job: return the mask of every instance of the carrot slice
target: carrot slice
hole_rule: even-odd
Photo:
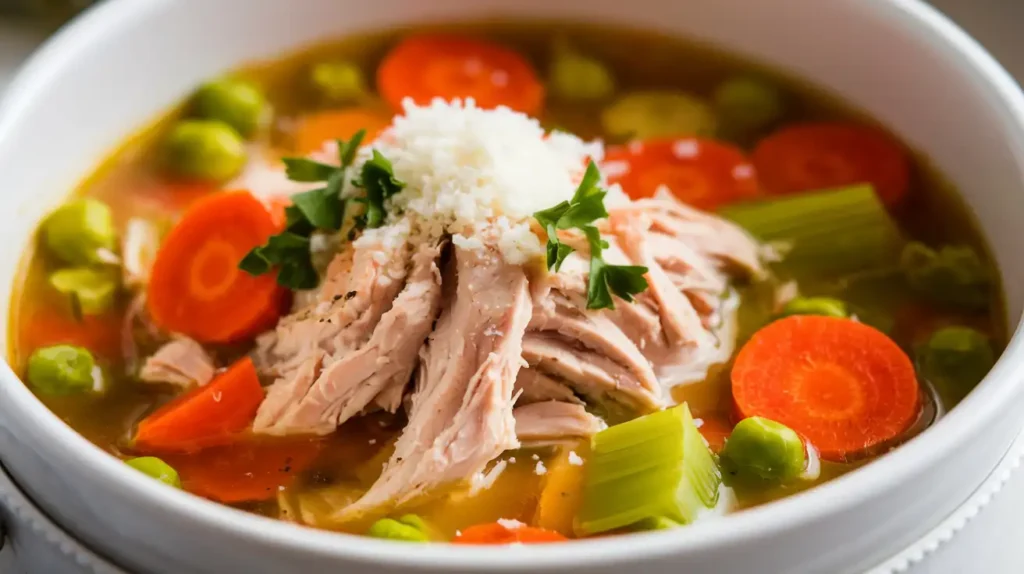
[[[907,194],[910,177],[910,164],[908,155],[902,146],[887,134],[873,127],[849,124],[829,123],[799,125],[785,128],[762,140],[753,152],[753,161],[766,193],[779,195],[868,183],[872,185],[882,202],[889,206],[896,205]]]
[[[349,140],[358,130],[367,130],[363,142],[372,142],[392,121],[392,116],[370,108],[351,108],[347,109],[326,111],[305,115],[300,118],[294,135],[294,143],[296,151],[302,154],[309,154],[320,150],[326,141],[338,139]]]
[[[526,544],[559,542],[568,540],[564,535],[554,531],[524,525],[508,527],[499,522],[471,526],[463,530],[451,541],[456,544],[495,545],[519,543]]]
[[[545,91],[530,63],[519,53],[496,44],[476,39],[445,35],[421,35],[405,39],[392,49],[378,68],[377,77],[378,88],[383,98],[396,110],[401,110],[403,98],[409,97],[418,105],[427,105],[435,98],[450,100],[457,98],[473,98],[479,107],[487,109],[503,106],[534,116],[540,111]]]
[[[220,192],[193,204],[167,236],[159,250],[152,269],[147,299],[148,309],[155,323],[166,331],[181,333],[205,343],[225,343],[242,341],[273,325],[283,309],[287,292],[277,284],[273,273],[254,277],[240,270],[237,265],[252,248],[262,244],[279,229],[274,217],[264,204],[247,192]]]
[[[663,184],[681,201],[699,209],[710,210],[729,203],[755,197],[759,191],[754,169],[741,150],[727,144],[704,139],[686,138],[649,140],[608,149],[603,166],[610,183],[619,183],[627,194],[636,199],[651,197]]]
[[[710,449],[716,454],[720,452],[724,445],[725,441],[731,433],[734,425],[731,424],[728,419],[722,416],[709,414],[700,416],[702,423],[698,429],[700,433],[708,443]]]
[[[135,441],[136,448],[145,452],[194,452],[207,447],[227,444],[236,440],[236,436],[250,425],[264,396],[253,362],[247,357],[240,360],[205,386],[194,389],[160,408],[139,423]]]
[[[774,322],[756,333],[738,354],[731,374],[733,399],[741,417],[762,416],[786,425],[806,437],[827,460],[842,461],[849,455],[893,439],[908,428],[919,412],[919,388],[912,362],[898,345],[878,330],[850,319],[820,316],[792,316]]]
[[[83,347],[100,356],[112,361],[121,358],[121,334],[123,318],[121,313],[112,311],[101,315],[84,315],[79,319],[74,317],[70,311],[50,308],[33,308],[18,317],[18,354],[27,358],[29,353],[41,347],[60,344],[65,344]]]
[[[177,454],[163,457],[179,474],[184,489],[197,495],[224,503],[234,503],[267,500],[275,497],[280,489],[290,486],[295,479],[316,460],[325,442],[308,436],[283,440],[251,439],[234,444],[210,448],[194,454]]]

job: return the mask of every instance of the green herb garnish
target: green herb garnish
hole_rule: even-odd
[[[360,218],[361,227],[376,228],[383,224],[385,213],[385,208],[384,204],[387,199],[398,193],[405,187],[405,183],[395,178],[391,162],[377,151],[373,150],[372,158],[363,164],[360,177],[354,184],[365,189],[366,197],[359,200],[366,205],[365,213]]]
[[[607,192],[598,186],[600,175],[595,163],[591,160],[571,201],[564,201],[551,208],[534,213],[534,218],[547,230],[548,240],[546,248],[548,269],[559,270],[566,257],[575,250],[559,241],[557,230],[577,228],[583,232],[589,243],[591,255],[587,299],[587,309],[614,308],[613,294],[628,302],[633,302],[633,296],[647,289],[648,284],[644,276],[648,270],[642,266],[609,265],[603,259],[603,251],[609,244],[601,239],[599,231],[592,223],[609,215],[603,203]]]
[[[359,146],[365,136],[365,130],[360,130],[347,142],[338,139],[339,166],[330,165],[304,158],[283,158],[289,180],[300,182],[324,182],[325,186],[291,196],[293,203],[285,209],[286,229],[281,233],[270,237],[266,244],[255,248],[248,253],[239,264],[240,269],[253,275],[262,275],[278,267],[277,283],[291,289],[310,289],[316,287],[319,278],[312,261],[310,250],[310,236],[318,230],[329,232],[337,231],[341,228],[345,211],[345,202],[340,198],[346,171],[353,163]],[[374,150],[373,162],[386,164],[390,177],[388,182],[397,182],[391,172],[390,162]],[[363,181],[367,180],[367,168],[363,166]],[[379,218],[383,218],[383,209],[381,200]],[[376,183],[380,177],[370,177]],[[372,193],[367,189],[367,197]],[[367,201],[368,208],[372,202]]]

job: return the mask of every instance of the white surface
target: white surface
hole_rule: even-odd
[[[850,94],[925,149],[943,165],[970,196],[993,235],[1004,272],[1010,273],[1009,284],[1015,315],[1020,307],[1021,265],[1013,259],[1015,222],[1022,220],[1018,202],[1013,205],[999,203],[999,194],[1020,194],[1020,173],[1013,155],[1019,153],[1019,140],[999,140],[1008,122],[1012,121],[1005,113],[994,113],[993,109],[979,105],[983,101],[997,101],[997,96],[992,92],[986,91],[978,75],[958,76],[962,62],[957,54],[942,50],[933,51],[921,42],[927,41],[923,36],[906,36],[895,46],[884,41],[890,33],[881,29],[902,29],[900,22],[892,19],[877,22],[855,16],[837,17],[844,7],[853,4],[836,0],[827,9],[819,4],[817,17],[842,19],[844,28],[831,35],[827,46],[806,36],[808,28],[799,26],[789,34],[782,34],[788,44],[757,34],[742,36],[748,49],[801,64],[796,67],[812,77],[829,79],[831,84]],[[245,45],[260,34],[258,30],[246,30],[247,37],[235,37],[231,47],[220,46],[220,51],[210,52],[206,42],[229,41],[231,29],[224,39],[215,33],[195,35],[202,40],[185,47],[176,59],[166,60],[167,54],[159,52],[159,33],[164,27],[139,33],[118,63],[103,61],[104,71],[90,67],[91,62],[77,62],[79,69],[65,69],[60,81],[77,88],[68,99],[92,111],[96,105],[97,117],[85,117],[74,113],[76,108],[52,93],[41,94],[50,106],[47,110],[55,129],[43,133],[64,133],[57,126],[75,125],[76,133],[67,134],[70,141],[62,142],[61,164],[66,170],[43,174],[35,173],[18,173],[19,162],[10,163],[18,177],[12,181],[52,195],[63,189],[83,171],[112,143],[146,117],[182,93],[196,80],[223,67],[230,66],[236,58],[254,54],[232,52],[233,49],[252,50]],[[879,544],[888,536],[890,543],[896,543],[898,535],[887,528],[906,520],[905,512],[919,512],[924,521],[930,520],[924,516],[937,516],[958,501],[951,484],[964,477],[964,473],[951,472],[953,467],[966,466],[963,471],[984,471],[984,463],[1001,446],[997,440],[987,446],[975,440],[969,442],[972,446],[950,456],[957,457],[949,468],[919,477],[901,498],[890,499],[885,513],[878,513],[872,521],[849,514],[847,524],[851,531],[866,536],[876,535]],[[757,30],[778,30],[787,24],[772,27],[772,12],[760,14],[748,4],[730,9],[730,2],[720,2],[714,7],[693,7],[686,15],[688,24],[701,31],[717,31],[727,35],[730,25],[712,16],[719,9],[724,14],[744,14],[743,22],[735,22],[740,28],[750,22],[758,22]],[[820,496],[800,498],[806,507],[816,498],[820,507],[852,505],[863,491],[857,492],[849,485],[859,483],[861,487],[876,488],[878,483],[866,480],[844,480],[819,490]],[[98,479],[123,483],[123,494],[127,497],[140,496],[146,498],[146,504],[164,494],[148,487],[142,480],[133,481],[119,475],[111,461],[96,462]],[[166,531],[144,531],[153,528],[153,521],[134,521],[135,526],[125,528],[125,537],[139,536],[142,542],[157,540],[166,532],[184,536],[189,533],[175,529],[188,527],[188,517],[179,517],[172,514],[167,516]],[[986,437],[997,436],[1016,424],[1017,413],[1004,413],[1002,417],[982,417],[975,411],[974,417],[984,418],[989,427]],[[238,520],[234,514],[189,501],[172,501],[176,506],[202,514],[233,522]],[[836,545],[819,544],[828,540],[826,531],[835,524],[825,524],[821,529],[805,531],[805,544],[825,554]],[[672,570],[688,565],[691,572],[719,570],[731,557],[724,555],[719,557],[723,562],[688,562],[684,559],[665,565]],[[111,84],[127,88],[116,108],[103,109],[105,88]],[[38,157],[44,157],[42,142],[35,141],[27,131],[19,141],[28,147],[23,158],[30,163],[33,149]],[[894,460],[910,458],[910,453],[889,458],[873,466],[879,469],[875,474],[880,475],[883,462],[893,471],[889,476],[896,476],[909,471],[906,466],[897,465]],[[634,548],[665,549],[667,544],[654,544],[654,536],[632,539],[627,544]],[[27,221],[19,214],[18,221],[13,221],[5,228],[20,240]],[[202,62],[204,69],[188,69],[186,63],[197,61],[189,57],[188,50],[211,57]],[[291,538],[295,532],[280,525],[261,524],[259,528],[273,531],[286,538]],[[339,29],[340,23],[328,24],[314,13],[306,16],[315,19],[310,25],[317,31],[329,26]],[[727,519],[722,524],[728,523],[741,532],[758,521]],[[743,546],[748,553],[757,554],[764,539],[751,539]],[[387,554],[392,549],[368,541],[360,541],[359,546]],[[765,3],[766,7],[784,4],[791,7],[812,4],[795,0]],[[324,545],[330,542],[339,547],[352,546],[347,542],[308,534],[309,538],[323,538]],[[856,549],[856,540],[849,540],[845,548],[834,548],[833,553],[837,555]],[[255,553],[263,549],[254,548],[251,565],[273,568],[273,564],[261,562]],[[590,572],[611,571],[611,563],[587,567]],[[29,214],[38,215],[43,207],[37,202],[26,205]],[[192,538],[188,547],[202,553],[202,539]],[[161,77],[152,78],[153,69],[138,69],[140,63],[152,68],[157,61]],[[918,456],[925,455],[924,441],[914,441]],[[91,450],[87,449],[78,458],[87,462],[95,458]],[[652,12],[636,11],[652,14],[651,24],[662,24],[656,10]],[[91,74],[94,80],[104,79],[90,84],[75,84]],[[591,5],[591,14],[601,10],[605,5],[597,1]],[[762,553],[760,563],[772,563],[775,557]],[[47,441],[49,433],[35,433],[35,440]],[[812,54],[803,53],[808,45],[814,45],[819,53]],[[209,568],[217,568],[217,557],[205,562]],[[959,419],[962,426],[971,426],[966,414]],[[900,52],[901,59],[887,59],[886,54]],[[159,508],[139,508],[141,514],[152,513]],[[904,79],[912,76],[917,84],[908,87]],[[805,562],[805,571],[816,572],[814,565]],[[865,46],[863,40],[867,36],[875,39],[871,45]],[[10,206],[10,198],[0,198],[0,205]],[[76,437],[61,435],[77,447]],[[442,9],[451,2],[439,2],[433,8]],[[691,539],[697,538],[698,530],[706,534],[709,528],[695,530]],[[524,555],[513,559],[520,563],[529,562]],[[35,110],[30,106],[20,110],[31,115]],[[104,34],[102,41],[121,41]],[[520,2],[520,8],[529,9],[531,2]],[[984,386],[992,388],[994,378],[990,377]],[[295,37],[278,37],[279,41],[297,40]],[[970,469],[972,455],[979,467]],[[931,505],[929,515],[921,505],[927,503]],[[0,162],[6,159],[6,151],[0,151]],[[200,537],[211,532],[199,530],[195,533]],[[912,532],[903,532],[904,540],[909,540]],[[278,19],[267,21],[268,26],[277,25]],[[3,134],[0,128],[0,149],[3,148]],[[200,6],[192,4],[193,12],[200,12]],[[734,546],[722,550],[736,554]],[[969,150],[960,144],[965,141],[970,141]],[[387,3],[379,2],[378,8],[383,11]],[[788,506],[795,509],[799,504],[789,501]],[[79,506],[90,501],[76,501],[73,505]],[[782,512],[773,508],[771,513],[780,516]],[[969,524],[963,535],[968,536],[971,532]],[[769,514],[753,512],[749,515],[765,516]],[[989,538],[983,533],[976,535],[979,539]],[[350,548],[351,553],[359,553],[360,549]],[[566,2],[566,10],[571,12],[571,4]],[[892,504],[896,500],[903,500],[905,504]],[[823,506],[826,492],[831,495]],[[184,557],[169,555],[168,560]],[[1002,399],[1008,401],[1011,395],[1005,394]],[[972,404],[980,409],[979,399]],[[142,100],[156,94],[156,99]],[[859,478],[871,473],[857,473]],[[916,97],[912,97],[915,90],[921,93]],[[768,47],[759,44],[775,42]],[[853,562],[842,562],[844,568]],[[260,49],[276,49],[265,45]],[[784,526],[786,522],[779,520],[777,524]],[[224,542],[219,538],[208,542]],[[14,185],[4,187],[10,189],[19,187]],[[37,411],[34,416],[46,416]],[[711,569],[701,570],[701,564]],[[715,537],[703,536],[705,541]],[[194,17],[193,24],[202,17]],[[246,523],[257,524],[255,519]],[[0,42],[4,35],[0,29]],[[630,6],[635,10],[637,2]],[[829,556],[821,555],[823,561]],[[801,39],[808,43],[801,45]],[[175,567],[169,562],[168,568]],[[104,511],[112,511],[105,506]]]

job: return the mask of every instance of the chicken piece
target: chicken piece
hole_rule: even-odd
[[[145,361],[139,373],[140,380],[149,383],[166,383],[185,388],[195,385],[205,385],[213,379],[216,371],[214,361],[198,342],[180,335],[164,345]]]
[[[522,442],[552,441],[581,438],[588,438],[600,431],[605,426],[601,420],[587,412],[582,405],[553,401],[544,401],[516,407],[513,412],[515,419],[517,439]]]

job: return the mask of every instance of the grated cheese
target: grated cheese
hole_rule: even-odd
[[[574,451],[570,451],[568,455],[568,461],[570,465],[577,466],[583,466],[583,459]]]
[[[414,239],[426,239],[451,234],[455,245],[468,249],[496,248],[510,264],[520,264],[544,254],[544,247],[529,225],[534,213],[572,198],[589,157],[599,162],[604,155],[601,142],[584,142],[574,135],[561,132],[546,133],[537,120],[504,107],[488,110],[478,108],[472,99],[447,101],[438,99],[425,106],[418,106],[407,100],[404,113],[371,146],[391,161],[396,178],[406,183],[404,190],[389,199],[387,227],[399,221],[412,221]],[[621,203],[627,196],[616,186],[608,191],[612,204]],[[354,170],[371,157],[370,148],[360,150]],[[361,193],[351,183],[347,183],[342,195]]]

